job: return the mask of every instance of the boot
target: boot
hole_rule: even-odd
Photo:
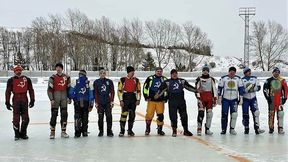
[[[259,128],[260,129],[256,129],[255,132],[256,135],[261,134],[265,132],[265,130],[263,130]]]
[[[132,130],[133,126],[133,123],[130,123],[129,121],[128,126],[128,135],[131,136],[135,136],[135,134]]]
[[[249,134],[249,128],[245,128],[244,133],[245,134]]]
[[[173,127],[172,128],[173,133],[172,131],[172,137],[176,137],[177,135],[177,128]]]
[[[76,133],[75,132],[74,138],[79,138],[81,135],[82,134]]]
[[[193,136],[193,134],[187,129],[185,129],[183,135],[186,136]]]
[[[16,141],[20,139],[20,135],[19,130],[14,128],[14,134],[15,132],[14,140]]]
[[[279,128],[278,130],[278,134],[285,134],[284,130],[282,129],[284,128]]]
[[[135,136],[135,133],[131,130],[133,129],[128,129],[128,135],[131,136]]]
[[[226,133],[226,130],[222,130],[220,134],[223,135],[227,134]]]
[[[61,137],[64,138],[69,138],[69,135],[65,132],[67,131],[62,131],[61,133]]]
[[[159,124],[157,129],[159,129],[157,131],[158,135],[164,136],[165,134],[162,130],[163,126],[162,125],[160,126]]]
[[[237,132],[232,128],[231,128],[229,133],[233,135],[237,135]]]
[[[198,127],[197,130],[197,135],[200,136],[201,136],[202,130],[203,129]]]
[[[146,120],[146,126],[145,135],[149,135],[150,133],[151,128],[150,130],[151,122],[150,120]]]
[[[75,129],[74,138],[79,138],[81,136],[81,132],[78,130],[77,132]]]
[[[50,139],[55,139],[55,131],[52,131],[51,129],[50,135]]]
[[[20,138],[25,140],[29,138],[27,135],[27,131],[28,123],[26,120],[24,123],[24,120],[21,124]]]
[[[113,137],[114,135],[112,130],[107,130],[107,136],[109,137]]]
[[[27,135],[26,131],[24,131],[20,133],[21,140],[22,139],[24,139],[25,140],[29,138]]]
[[[210,128],[205,127],[205,134],[208,135],[213,135],[213,132],[208,129]]]
[[[183,135],[186,136],[193,136],[193,134],[188,130],[188,126],[184,126],[183,129],[184,127],[184,131]]]
[[[103,124],[101,127],[99,124],[99,130],[98,137],[102,137],[104,133],[103,128]]]
[[[125,133],[125,126],[126,122],[121,122],[120,120],[120,130],[119,137],[123,137]]]
[[[269,134],[273,134],[274,133],[274,129],[272,128],[269,129]]]
[[[102,137],[103,135],[103,130],[100,130],[98,134],[98,137]]]
[[[88,135],[88,132],[84,131],[86,132],[82,132],[82,136],[85,137],[89,136]]]

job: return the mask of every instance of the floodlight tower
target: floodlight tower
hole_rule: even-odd
[[[244,20],[245,24],[244,42],[244,66],[249,66],[249,25],[250,17],[255,15],[256,13],[256,8],[254,7],[243,7],[239,8],[239,16]]]

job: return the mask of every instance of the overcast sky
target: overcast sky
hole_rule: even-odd
[[[281,24],[287,29],[288,23],[288,5],[287,0],[0,0],[0,26],[11,27],[23,27],[30,26],[31,22],[35,17],[46,16],[49,14],[59,14],[64,15],[68,8],[72,9],[76,8],[87,15],[91,19],[98,18],[105,16],[115,21],[121,21],[125,18],[130,19],[137,17],[144,21],[149,20],[156,20],[160,18],[165,18],[180,24],[187,21],[191,21],[202,29],[202,31],[206,32],[213,43],[213,54],[217,56],[227,56],[231,55],[239,57],[243,57],[244,22],[238,15],[239,7],[256,7],[256,16],[251,20],[265,20],[263,21],[273,20]]]

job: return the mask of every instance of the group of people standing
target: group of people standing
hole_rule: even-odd
[[[227,75],[221,77],[216,88],[216,80],[208,74],[210,70],[208,66],[202,67],[202,75],[197,78],[194,86],[190,85],[187,80],[178,77],[178,73],[176,69],[171,70],[169,79],[162,75],[164,70],[159,67],[155,69],[155,74],[146,78],[142,91],[144,97],[147,102],[145,135],[149,135],[151,131],[151,124],[156,111],[157,119],[157,134],[161,136],[165,135],[164,130],[163,132],[165,103],[168,102],[169,117],[171,122],[172,132],[173,137],[177,137],[177,118],[179,113],[184,135],[189,136],[193,135],[188,128],[188,119],[187,108],[184,93],[184,89],[195,93],[197,100],[198,109],[197,126],[197,136],[202,134],[203,121],[206,113],[206,122],[204,126],[206,136],[214,134],[210,129],[213,116],[213,108],[218,104],[222,106],[221,113],[221,134],[226,134],[228,123],[229,110],[230,112],[230,122],[229,133],[233,135],[237,134],[235,130],[236,122],[238,114],[238,106],[242,104],[244,134],[249,134],[249,107],[252,113],[255,133],[260,134],[266,132],[260,128],[259,115],[260,113],[257,102],[256,94],[261,88],[256,76],[251,76],[251,69],[247,68],[243,69],[244,77],[236,76],[236,67],[230,67]],[[69,136],[66,132],[67,120],[68,116],[67,105],[73,101],[74,105],[74,116],[75,138],[88,136],[88,124],[89,113],[95,105],[98,115],[99,138],[104,135],[104,116],[106,117],[107,125],[107,136],[112,137],[114,136],[112,129],[112,110],[114,106],[114,97],[115,93],[113,81],[105,77],[107,72],[103,69],[99,71],[99,78],[92,82],[87,78],[87,74],[85,70],[80,70],[78,78],[74,81],[67,75],[63,73],[63,63],[58,63],[55,65],[56,73],[49,78],[47,92],[51,106],[50,133],[50,139],[54,139],[58,113],[60,110],[61,137],[68,138]],[[23,75],[21,66],[15,64],[14,71],[15,75],[7,81],[6,96],[6,106],[8,110],[13,110],[13,127],[15,134],[15,140],[24,139],[28,139],[27,133],[27,129],[29,122],[28,108],[32,108],[35,102],[35,98],[33,86],[30,78]],[[138,78],[134,77],[135,69],[131,66],[127,66],[127,76],[120,78],[117,92],[121,107],[120,128],[119,138],[125,136],[125,126],[128,117],[128,125],[127,134],[134,137],[133,127],[136,114],[136,107],[140,104],[141,96],[141,84]],[[278,134],[284,134],[283,126],[284,122],[284,117],[283,106],[287,99],[287,93],[288,91],[286,81],[281,77],[279,68],[275,68],[272,73],[272,77],[268,78],[263,87],[263,92],[268,104],[269,112],[269,133],[274,133],[274,122],[275,112],[277,113],[278,125]],[[10,102],[11,93],[13,93],[12,106]],[[28,101],[27,92],[29,92],[30,103]]]

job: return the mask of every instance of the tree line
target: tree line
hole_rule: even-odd
[[[112,71],[119,70],[124,70],[127,65],[132,65],[138,70],[153,70],[156,66],[167,67],[170,62],[180,71],[193,71],[196,66],[200,64],[205,56],[211,56],[212,52],[213,44],[206,34],[196,25],[189,21],[182,24],[178,24],[166,19],[159,19],[156,21],[142,21],[137,18],[130,20],[124,19],[119,23],[114,22],[107,17],[91,20],[83,13],[76,9],[68,9],[65,15],[50,14],[46,17],[37,17],[32,21],[30,26],[16,30],[0,27],[0,68],[4,70],[9,70],[15,64],[21,64],[25,70],[52,70],[56,62],[62,62],[73,70],[85,69],[88,70],[97,70],[100,68],[105,68]],[[250,32],[250,56],[257,58],[251,63],[253,67],[260,68],[264,71],[269,70],[280,62],[288,64],[286,60],[288,48],[288,32],[284,27],[276,22],[271,21],[267,22],[260,21],[258,22],[253,22]]]
[[[96,70],[103,67],[110,70],[124,70],[127,65],[132,65],[138,70],[152,70],[157,66],[166,67],[169,62],[173,62],[178,69],[184,71],[192,71],[197,63],[194,58],[201,56],[211,56],[212,43],[208,38],[206,33],[202,32],[200,28],[191,22],[187,22],[180,25],[166,19],[159,19],[156,21],[149,21],[143,22],[137,18],[130,20],[125,19],[120,23],[115,23],[105,16],[99,19],[91,20],[83,13],[76,9],[73,10],[69,9],[64,16],[58,15],[48,15],[48,17],[37,17],[32,21],[31,26],[15,31],[4,27],[0,27],[0,54],[1,60],[0,65],[3,70],[10,69],[13,64],[21,64],[25,69],[34,70],[52,70],[54,66],[55,62],[62,62],[73,70],[85,69],[88,70]]]

